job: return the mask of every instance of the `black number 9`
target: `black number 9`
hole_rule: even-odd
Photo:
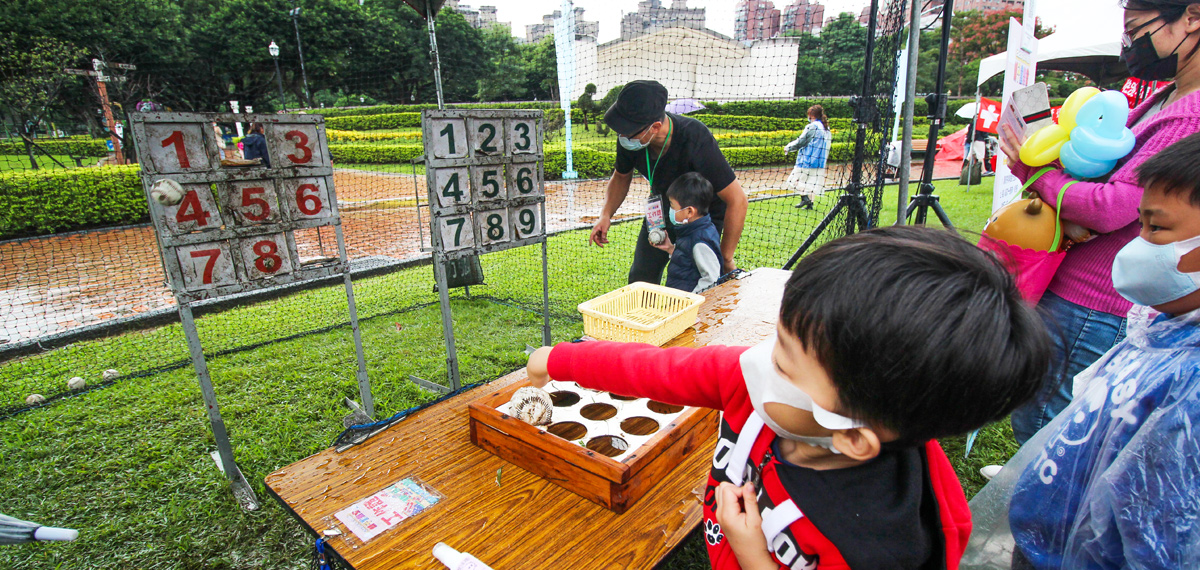
[[[536,227],[536,223],[537,221],[535,212],[531,209],[520,210],[518,217],[518,221],[521,226],[520,229],[522,235],[528,235],[533,233]]]

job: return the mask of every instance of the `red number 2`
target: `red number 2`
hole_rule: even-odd
[[[294,154],[285,155],[289,160],[296,164],[304,164],[310,162],[312,155],[311,149],[306,146],[308,143],[308,138],[306,134],[297,130],[285,132],[285,139],[296,139],[295,148],[299,151],[301,156],[297,156]]]
[[[253,252],[259,256],[255,260],[255,265],[258,270],[263,273],[273,273],[279,270],[281,266],[282,260],[277,254],[278,247],[275,241],[265,240],[257,242],[253,246]]]
[[[255,196],[266,192],[264,187],[252,187],[250,188],[243,188],[242,195],[242,208],[249,208],[255,205],[259,207],[259,214],[254,215],[248,210],[243,210],[243,215],[248,219],[252,221],[262,221],[268,218],[271,212],[269,203],[265,199]]]
[[[221,253],[221,249],[208,249],[206,250],[198,250],[190,252],[191,258],[196,259],[203,257],[209,257],[205,265],[202,276],[202,284],[211,284],[214,267],[217,260]]]
[[[204,210],[196,191],[188,191],[178,208],[176,215],[176,221],[180,223],[195,221],[199,227],[207,226],[207,221],[211,214]]]
[[[161,146],[165,148],[174,145],[176,154],[180,167],[184,169],[190,168],[190,163],[185,148],[183,135],[181,131],[173,131],[172,134],[161,142]]]

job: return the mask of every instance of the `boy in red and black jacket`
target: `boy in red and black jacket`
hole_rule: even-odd
[[[1037,392],[1050,361],[1049,340],[1040,318],[1023,302],[1011,277],[997,260],[957,236],[940,230],[903,227],[877,229],[833,241],[801,261],[786,286],[776,336],[754,347],[660,348],[648,345],[601,342],[566,343],[536,350],[527,365],[531,382],[540,387],[553,378],[619,394],[722,410],[722,421],[704,502],[705,536],[714,569],[956,569],[970,532],[970,514],[955,472],[934,438],[963,433],[1000,419]]]

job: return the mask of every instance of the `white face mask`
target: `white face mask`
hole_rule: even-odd
[[[1200,273],[1184,273],[1177,268],[1183,256],[1200,247],[1200,236],[1162,245],[1153,244],[1138,236],[1116,254],[1112,270],[1114,287],[1121,295],[1135,304],[1149,306],[1161,305],[1181,298],[1200,289]]]
[[[805,436],[794,434],[780,427],[765,410],[765,403],[777,403],[812,412],[816,422],[824,428],[832,430],[842,430],[861,427],[865,424],[824,409],[815,403],[810,396],[783,377],[776,370],[773,358],[773,351],[778,340],[776,335],[744,352],[739,359],[752,406],[768,426],[780,437],[828,449],[836,453],[832,446],[832,438]]]

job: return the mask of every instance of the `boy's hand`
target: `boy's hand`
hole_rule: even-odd
[[[752,483],[748,482],[740,487],[727,483],[721,483],[716,491],[716,502],[715,515],[720,526],[743,569],[760,568],[779,568],[772,559],[762,528],[762,519],[757,506],[756,492]]]
[[[669,237],[664,237],[664,241],[661,243],[656,245],[652,243],[653,247],[661,250],[669,254],[673,254],[675,247]]]
[[[553,347],[541,347],[533,352],[529,358],[526,369],[529,380],[534,387],[543,388],[550,381],[550,377],[548,373],[548,359]]]

